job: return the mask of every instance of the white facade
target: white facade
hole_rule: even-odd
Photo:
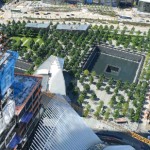
[[[50,101],[46,110],[43,115],[36,132],[35,135],[32,145],[31,145],[29,150],[86,150],[91,147],[91,146],[96,144],[101,143],[101,141],[95,133],[88,127],[86,125],[83,120],[72,108],[63,98],[62,96],[58,97],[59,96],[55,97],[51,100]]]
[[[39,68],[35,71],[34,75],[39,75],[43,76],[42,85],[42,91],[50,91],[52,93],[64,95],[66,95],[66,91],[65,82],[63,74],[63,71],[64,59],[54,56],[51,55],[43,64],[41,64]]]

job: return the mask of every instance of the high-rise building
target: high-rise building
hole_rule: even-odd
[[[150,11],[150,0],[139,0],[138,5],[138,10],[141,12],[149,13]]]
[[[0,150],[13,149],[17,149],[19,146],[22,150],[22,148],[28,140],[32,132],[34,127],[38,121],[40,117],[40,113],[41,103],[40,104],[41,96],[41,84],[42,78],[40,77],[26,75],[18,74],[14,74],[14,69],[16,61],[18,57],[18,53],[13,51],[8,51],[5,53],[1,53],[0,58]]]

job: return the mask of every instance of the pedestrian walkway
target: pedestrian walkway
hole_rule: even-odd
[[[143,112],[141,112],[141,122],[138,127],[139,132],[140,131],[145,131],[146,133],[148,129],[149,131],[150,127],[150,126],[148,122],[150,121],[148,119],[147,121],[146,113],[148,109],[149,111],[150,107],[150,84],[148,90],[146,94],[146,98],[143,106]]]
[[[23,46],[27,43],[29,39],[27,39],[23,42],[22,46]]]

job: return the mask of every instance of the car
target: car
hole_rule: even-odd
[[[36,13],[36,15],[41,15],[38,13]]]
[[[74,14],[70,14],[73,16],[74,16]]]
[[[47,13],[47,15],[50,14],[52,13]]]
[[[58,16],[59,16],[59,14],[55,14]]]
[[[150,133],[150,130],[148,130],[148,133]]]

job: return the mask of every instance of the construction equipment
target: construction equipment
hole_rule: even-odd
[[[110,126],[111,126],[116,129],[126,133],[133,137],[134,138],[142,142],[150,145],[150,140],[134,132],[127,129],[126,128],[119,125],[111,122],[111,123],[108,122],[103,120],[102,122]]]

